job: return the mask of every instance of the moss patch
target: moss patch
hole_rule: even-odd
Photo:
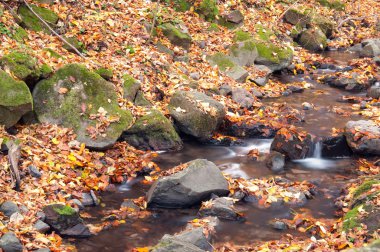
[[[317,2],[321,4],[321,5],[332,9],[339,10],[343,10],[345,9],[345,5],[342,1],[338,0],[317,0]]]
[[[210,31],[216,32],[221,30],[220,29],[218,25],[219,24],[213,23],[211,23],[207,30]]]
[[[75,48],[80,52],[83,52],[85,49],[85,47],[83,43],[76,38],[74,37],[68,37],[70,38],[65,37],[65,40],[71,44]],[[75,53],[75,50],[67,44],[65,42],[63,45],[63,48],[70,52]]]
[[[235,33],[233,40],[236,42],[244,41],[248,40],[252,38],[252,35],[249,33],[242,30],[237,30]]]
[[[376,184],[380,184],[380,181],[378,180],[369,180],[371,181],[367,181],[362,184],[354,191],[353,196],[354,199],[358,198],[358,197],[372,189],[372,186]]]
[[[95,72],[101,76],[103,78],[107,80],[108,80],[112,79],[113,75],[113,71],[112,69],[104,68],[100,68],[95,71]]]
[[[364,206],[362,205],[358,205],[346,213],[346,214],[343,219],[343,228],[346,232],[347,231],[356,227],[360,226],[360,223],[358,223],[359,208]]]
[[[200,4],[196,9],[196,12],[200,14],[206,21],[213,21],[219,13],[218,7],[216,1],[217,0],[203,0]]]
[[[275,63],[279,63],[283,60],[287,59],[292,56],[292,51],[289,47],[283,48],[279,47],[273,44],[273,43],[261,41],[257,41],[252,44],[255,44],[259,55],[260,57],[264,58],[269,61]]]
[[[62,56],[58,53],[52,49],[50,48],[44,48],[43,50],[49,53],[49,56],[57,59],[62,58]]]
[[[255,36],[255,38],[265,41],[269,41],[272,36],[274,36],[274,32],[267,28],[266,28],[261,25],[256,25],[255,27],[257,32]]]
[[[160,24],[159,28],[162,29],[164,35],[169,39],[172,44],[183,47],[186,49],[188,49],[190,47],[192,39],[190,35],[187,33],[182,32],[182,31],[172,24],[170,23],[165,23],[161,25]]]
[[[217,53],[213,55],[208,57],[208,59],[212,65],[217,65],[221,71],[224,71],[228,69],[226,68],[231,68],[235,66],[236,65],[232,60],[231,58],[226,55],[222,53]]]
[[[18,78],[25,81],[34,80],[38,80],[38,79],[40,75],[40,71],[37,66],[37,62],[34,58],[27,54],[16,51],[4,56],[0,61],[2,65],[8,67],[13,74]]]
[[[166,3],[172,6],[173,6],[176,11],[184,12],[190,9],[191,7],[191,3],[185,0],[165,0]]]
[[[21,27],[16,27],[14,30],[13,34],[13,38],[18,42],[23,43],[26,38],[28,37],[28,33]]]
[[[18,10],[18,14],[19,14],[22,20],[22,24],[25,28],[33,30],[38,32],[39,31],[43,31],[50,34],[51,33],[47,27],[30,11],[26,5],[21,5]],[[46,8],[42,8],[35,5],[30,5],[34,12],[35,12],[50,25],[54,28],[54,27],[57,23],[59,19],[58,15],[52,11]]]
[[[63,215],[70,216],[76,214],[75,208],[74,210],[72,207],[65,205],[66,206],[58,207],[54,208],[54,212],[55,210],[59,215]]]

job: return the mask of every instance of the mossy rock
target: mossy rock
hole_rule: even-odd
[[[221,53],[217,53],[213,55],[208,57],[208,60],[211,65],[217,65],[220,71],[222,71],[226,73],[226,75],[238,82],[243,83],[247,80],[246,79],[249,75],[249,73],[243,68],[239,65],[237,64],[241,63],[243,66],[246,61],[242,61],[247,59],[243,57],[239,58],[240,54],[235,57],[225,55],[225,54]]]
[[[61,55],[52,49],[50,48],[44,48],[43,50],[49,53],[49,56],[57,59],[62,58],[63,58]]]
[[[221,30],[220,29],[218,25],[219,24],[213,23],[211,23],[209,27],[208,26],[207,31],[217,32]]]
[[[50,76],[53,72],[53,70],[49,65],[45,64],[43,64],[40,68],[40,72],[41,78],[45,79],[49,77],[50,77]]]
[[[313,27],[315,28],[311,28],[304,31],[300,34],[299,43],[301,46],[311,51],[322,51],[326,48],[327,44],[327,40],[326,36],[323,32],[322,30],[317,27]]]
[[[229,29],[235,29],[240,26],[243,25],[244,17],[242,13],[238,10],[234,10],[229,13],[225,15],[219,16],[219,18],[217,20],[218,24],[225,27]]]
[[[19,26],[15,28],[13,32],[13,37],[17,42],[22,43],[23,43],[26,38],[28,38],[28,34],[26,30],[21,27],[19,27]]]
[[[211,21],[215,20],[219,12],[216,0],[204,0],[195,8],[196,12],[202,16],[206,21]]]
[[[148,101],[145,97],[142,91],[143,90],[138,90],[134,101],[134,104],[138,106],[150,106],[152,105],[151,102]]]
[[[69,43],[76,49],[80,52],[84,52],[85,48],[85,45],[80,41],[77,38],[73,37],[65,37],[65,40]],[[76,53],[76,51],[70,46],[66,43],[64,43],[63,46],[63,48],[72,53]]]
[[[309,9],[300,9],[290,8],[284,15],[284,20],[289,23],[295,25],[299,25],[303,27],[310,23],[311,19],[311,10]]]
[[[116,92],[112,83],[106,81],[99,75],[88,70],[85,66],[77,64],[70,64],[61,68],[49,79],[40,81],[36,86],[33,92],[33,96],[35,103],[35,111],[40,122],[62,125],[66,127],[73,128],[77,136],[78,140],[84,142],[87,147],[97,149],[105,149],[113,145],[125,129],[129,127],[132,121],[132,117],[131,112],[121,109],[118,105]],[[100,133],[95,133],[94,130],[99,123],[96,119],[90,119],[90,115],[95,115],[105,111],[106,113],[105,117],[112,122]]]
[[[190,135],[202,140],[209,139],[223,121],[225,114],[224,106],[220,103],[212,98],[202,93],[195,91],[176,91],[172,97],[169,106],[168,106],[170,114],[174,119],[177,126],[184,133]]]
[[[362,223],[367,226],[367,230],[371,233],[379,229],[380,227],[380,207],[367,202],[368,203],[361,204],[356,206],[346,213],[343,219],[343,230],[347,232],[351,231],[355,228],[360,228]]]
[[[0,125],[5,125],[6,129],[12,126],[18,122],[22,116],[33,109],[32,97],[28,87],[23,81],[16,81],[4,71],[0,69]]]
[[[251,34],[249,32],[245,32],[245,31],[239,29],[239,30],[236,31],[234,35],[233,39],[235,42],[239,42],[249,40],[253,38]]]
[[[221,71],[225,71],[237,65],[235,63],[233,59],[233,58],[222,53],[217,53],[215,54],[207,57],[207,59],[212,66],[213,66],[217,65],[218,67]]]
[[[170,23],[165,23],[161,25],[160,24],[159,28],[162,29],[164,35],[169,39],[171,43],[175,45],[180,46],[188,50],[190,48],[192,40],[191,36],[187,33],[183,32],[178,28],[174,25]]]
[[[230,56],[233,57],[233,61],[237,63],[238,65],[243,66],[249,66],[253,65],[258,55],[258,52],[256,47],[256,43],[255,43],[251,40],[246,40],[246,41],[238,43],[235,44],[230,47]]]
[[[156,110],[152,110],[152,111],[136,120],[135,124],[129,129],[123,133],[122,139],[126,141],[137,148],[145,150],[178,150],[182,148],[182,141],[172,124],[162,113]]]
[[[43,31],[49,34],[52,32],[33,14],[25,4],[22,4],[18,9],[18,13],[21,18],[22,22],[21,25],[25,28],[35,31],[40,32],[38,31]],[[59,19],[58,15],[49,9],[36,6],[37,5],[30,5],[34,12],[35,12],[50,25],[53,29],[56,28],[56,24],[57,24]]]
[[[113,70],[108,68],[100,68],[95,71],[95,72],[100,75],[100,76],[106,80],[111,80],[113,77]]]
[[[314,14],[312,19],[311,22],[311,24],[319,27],[326,36],[327,38],[331,37],[335,28],[335,26],[333,22],[329,19],[325,17],[318,15]]]
[[[69,206],[62,204],[52,204],[44,207],[43,210],[44,214],[46,215],[45,222],[50,226],[56,231],[59,233],[63,232],[68,229],[74,226],[83,222],[79,215],[79,213]]]
[[[18,79],[22,80],[28,84],[34,84],[40,78],[41,74],[40,70],[37,64],[37,60],[28,54],[20,52],[15,51],[8,54],[1,58],[0,62],[2,66],[9,69]]]
[[[191,7],[192,6],[191,2],[184,0],[165,0],[166,3],[172,6],[173,6],[176,11],[183,12],[188,11]]]
[[[293,59],[293,53],[292,49],[286,46],[281,47],[267,41],[257,40],[252,40],[252,46],[255,45],[257,49],[258,55],[255,61],[256,64],[262,65],[266,66],[273,71],[278,71],[285,68],[290,65]]]
[[[123,81],[123,92],[124,90],[123,98],[124,98],[132,102],[134,102],[138,91],[141,89],[141,84],[135,79],[131,76],[127,74],[126,74],[122,77]]]
[[[321,4],[321,5],[332,9],[339,10],[343,11],[345,8],[345,3],[339,0],[317,0],[317,2]]]
[[[275,36],[275,33],[271,30],[270,29],[265,27],[261,25],[257,25],[255,26],[256,30],[255,39],[263,40],[264,41],[268,41],[273,37]]]

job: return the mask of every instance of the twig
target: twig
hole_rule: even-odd
[[[338,24],[337,29],[341,28],[343,25],[345,23],[351,20],[362,20],[365,18],[353,17],[349,17],[343,20]]]
[[[34,11],[31,7],[26,0],[23,0],[24,3],[27,7],[42,23],[56,36],[63,42],[68,45],[71,49],[75,51],[78,55],[84,59],[86,59],[85,55],[84,55],[76,48],[71,44],[64,38],[55,31],[49,24]]]
[[[10,141],[8,145],[8,158],[10,165],[11,176],[12,180],[12,184],[13,184],[16,191],[19,191],[20,189],[21,182],[19,169],[18,168],[18,164],[21,154],[21,150],[20,146],[16,143],[12,141]]]
[[[158,0],[156,6],[154,13],[152,25],[149,38],[149,43],[152,40],[154,32],[154,30],[156,23],[157,15],[159,10],[160,0]]]

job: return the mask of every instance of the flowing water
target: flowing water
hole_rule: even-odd
[[[302,237],[304,234],[289,230],[283,231],[274,230],[268,223],[275,218],[292,218],[292,211],[301,212],[306,211],[317,218],[335,219],[334,199],[339,196],[340,190],[353,176],[352,172],[357,165],[355,159],[350,158],[328,159],[323,158],[321,154],[321,142],[316,142],[313,156],[302,160],[295,160],[286,164],[285,172],[278,175],[293,181],[307,180],[317,184],[320,193],[301,208],[296,207],[292,209],[286,207],[265,209],[260,209],[249,203],[239,205],[245,212],[246,222],[226,221],[220,221],[216,228],[214,243],[232,242],[236,244],[247,244],[257,241],[277,239],[287,233]],[[78,251],[129,251],[133,248],[154,245],[165,234],[171,234],[183,230],[189,221],[197,217],[197,207],[189,209],[154,209],[150,217],[143,219],[129,219],[126,223],[114,228],[110,228],[91,238],[77,241]],[[252,178],[261,178],[274,175],[261,159],[254,161],[246,156],[251,149],[258,149],[261,154],[268,153],[272,139],[244,139],[243,145],[230,147],[206,145],[196,142],[186,142],[183,149],[179,152],[161,153],[155,160],[162,170],[168,169],[185,162],[199,158],[205,158],[217,164],[223,172],[235,177]],[[309,132],[319,136],[329,135],[333,127],[340,128],[349,120],[355,118],[351,116],[338,116],[333,110],[334,106],[349,111],[350,104],[339,103],[338,98],[343,95],[352,95],[340,90],[335,89],[313,82],[315,89],[309,90],[286,97],[264,100],[269,106],[272,102],[285,103],[300,110],[302,103],[306,101],[314,104],[315,109],[305,113],[305,122],[299,125]],[[145,195],[149,187],[138,180],[119,186],[117,192],[111,193],[102,193],[101,198],[105,206],[89,209],[89,213],[98,219],[102,218],[106,210],[118,209],[124,199],[132,199]],[[338,53],[340,61],[348,58]],[[295,81],[293,79],[281,78],[285,82]],[[359,97],[364,94],[355,94]]]

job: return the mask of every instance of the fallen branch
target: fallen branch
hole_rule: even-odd
[[[154,13],[152,25],[149,38],[149,43],[152,40],[154,32],[154,30],[156,23],[157,15],[159,11],[160,0],[158,0],[156,4],[156,9],[155,7]]]
[[[21,183],[20,174],[18,167],[19,160],[21,155],[21,149],[19,145],[12,141],[11,141],[7,143],[8,151],[8,158],[10,165],[10,169],[12,181],[12,184],[16,191],[19,191]]]

